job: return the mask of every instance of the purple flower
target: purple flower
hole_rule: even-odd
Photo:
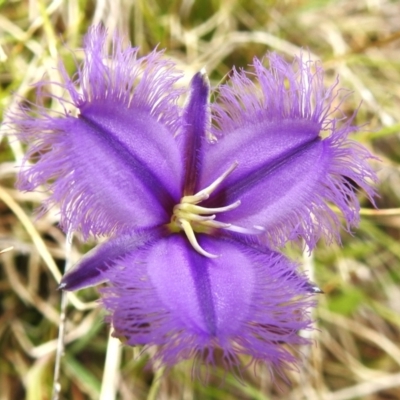
[[[79,232],[85,237],[107,235],[109,239],[88,253],[62,280],[59,288],[73,290],[107,281],[109,285],[102,290],[102,300],[116,335],[130,345],[158,345],[157,360],[170,365],[193,355],[210,365],[215,363],[215,349],[220,348],[224,365],[236,368],[240,365],[239,354],[247,354],[257,361],[264,361],[279,369],[291,366],[295,359],[285,346],[308,342],[298,334],[301,329],[311,329],[312,322],[308,311],[318,290],[277,248],[288,241],[302,239],[312,249],[319,238],[338,239],[341,222],[329,205],[334,205],[341,211],[346,230],[357,224],[359,205],[356,195],[361,187],[371,200],[374,192],[370,184],[376,177],[366,162],[372,156],[362,146],[348,139],[348,133],[356,131],[351,119],[339,121],[331,114],[340,110],[335,86],[324,90],[323,72],[319,64],[297,58],[292,66],[275,54],[269,56],[269,70],[255,58],[253,74],[234,70],[230,84],[218,88],[216,103],[209,105],[209,84],[204,72],[196,74],[191,81],[186,105],[182,108],[177,103],[184,92],[175,87],[180,76],[173,64],[156,51],[140,59],[135,48],[123,49],[115,36],[111,57],[105,50],[106,31],[93,27],[85,39],[85,61],[75,78],[69,78],[63,69],[64,87],[72,100],[59,99],[66,112],[57,116],[38,105],[34,116],[27,108],[12,117],[17,133],[28,145],[26,160],[19,177],[19,188],[33,191],[44,184],[51,195],[43,210],[57,204],[60,208],[61,225],[65,231]],[[48,83],[43,81],[38,87],[43,90]]]

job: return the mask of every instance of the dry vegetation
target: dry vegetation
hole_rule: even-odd
[[[400,192],[400,2],[396,0],[115,0],[0,0],[0,112],[15,107],[19,96],[33,99],[32,85],[46,74],[54,81],[61,80],[55,67],[60,58],[65,59],[72,73],[74,66],[70,51],[80,46],[82,36],[91,24],[102,23],[111,30],[118,28],[146,53],[158,44],[187,72],[187,77],[205,65],[215,86],[234,66],[247,66],[255,55],[260,57],[269,51],[277,51],[291,57],[305,47],[313,57],[322,59],[329,81],[340,75],[341,85],[354,91],[354,95],[345,102],[349,114],[362,102],[356,123],[366,125],[356,138],[374,151],[382,161],[376,164],[380,180],[378,210],[374,210],[363,198],[362,223],[353,236],[343,234],[343,246],[321,244],[311,258],[304,258],[306,268],[326,293],[319,297],[319,306],[315,313],[318,330],[314,331],[315,346],[303,350],[304,365],[301,370],[290,373],[291,386],[271,381],[267,368],[246,371],[243,386],[229,375],[222,386],[217,375],[205,386],[191,379],[191,363],[182,363],[169,371],[144,369],[148,355],[108,340],[108,329],[95,302],[98,296],[93,288],[70,295],[67,311],[66,350],[61,365],[62,399],[274,399],[344,400],[357,399],[400,399],[400,210],[399,205]],[[57,211],[35,220],[32,211],[45,197],[45,193],[20,193],[13,188],[17,169],[24,151],[20,143],[3,138],[0,149],[0,250],[13,245],[14,250],[1,254],[0,285],[0,400],[17,399],[42,400],[51,398],[56,343],[60,318],[60,293],[56,289],[67,255],[73,262],[89,248],[74,238],[72,246],[66,246],[65,234],[57,227]],[[115,394],[112,383],[114,377],[119,380]],[[112,356],[105,361],[107,348]]]

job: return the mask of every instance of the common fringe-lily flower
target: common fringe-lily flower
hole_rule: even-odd
[[[234,70],[229,83],[216,90],[217,102],[209,104],[209,85],[205,72],[197,73],[191,81],[186,105],[181,109],[177,100],[184,94],[175,84],[181,77],[174,64],[157,51],[139,59],[136,48],[124,49],[119,38],[115,35],[111,55],[105,50],[106,31],[92,27],[84,41],[85,61],[73,79],[60,66],[71,101],[54,96],[64,107],[66,113],[55,115],[41,105],[23,109],[11,117],[18,137],[28,144],[26,159],[19,176],[19,189],[31,191],[44,184],[50,195],[44,211],[55,205],[60,206],[60,223],[65,231],[80,233],[84,238],[105,236],[109,239],[88,253],[62,279],[60,289],[74,290],[108,281],[102,292],[102,302],[107,310],[115,335],[129,345],[157,345],[156,361],[169,365],[193,356],[208,364],[215,364],[215,349],[220,348],[225,367],[240,368],[240,355],[244,354],[279,370],[294,365],[296,358],[287,348],[307,342],[298,331],[313,328],[309,309],[319,289],[298,270],[298,266],[279,252],[279,246],[293,240],[302,240],[311,250],[321,236],[337,240],[341,222],[330,206],[335,205],[341,212],[346,230],[358,223],[359,204],[356,195],[361,187],[371,200],[374,192],[370,185],[376,177],[367,162],[371,156],[364,147],[348,139],[349,133],[356,131],[351,119],[336,119],[332,113],[340,111],[336,85],[328,89],[323,87],[323,71],[318,63],[298,58],[291,65],[275,54],[268,55],[269,69],[255,58],[252,73]],[[45,89],[49,83],[41,82],[38,89]],[[43,90],[39,90],[39,100],[46,96]]]

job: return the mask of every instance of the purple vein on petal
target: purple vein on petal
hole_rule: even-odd
[[[253,170],[248,170],[245,175],[231,174],[234,175],[230,177],[229,184],[222,184],[220,189],[210,200],[205,202],[206,206],[211,207],[215,204],[219,204],[226,201],[231,202],[231,199],[240,199],[241,195],[250,190],[271,174],[280,169],[285,167],[285,165],[291,162],[294,158],[298,157],[319,142],[320,142],[320,138],[316,137],[302,144],[295,148],[292,148],[285,152],[282,152],[276,159],[268,160],[263,164],[255,164]]]
[[[193,194],[198,190],[197,186],[199,173],[202,163],[202,146],[206,136],[206,132],[209,122],[209,109],[208,105],[209,93],[209,83],[206,75],[203,71],[196,74],[191,81],[190,97],[184,113],[184,125],[183,148],[185,160],[184,196]]]
[[[212,287],[208,269],[210,265],[204,262],[204,257],[190,247],[186,249],[187,253],[188,263],[190,265],[192,278],[195,283],[195,288],[200,308],[202,314],[209,334],[213,336],[217,334],[217,323],[215,309],[213,299]]]
[[[135,154],[134,154],[120,141],[93,120],[89,120],[82,113],[79,117],[82,121],[94,129],[101,139],[108,143],[119,157],[120,159],[125,160],[125,164],[130,168],[135,176],[139,177],[144,186],[148,187],[148,192],[153,196],[155,201],[159,202],[168,214],[175,203],[175,201],[172,196],[161,181],[146,164],[145,160],[141,159]]]

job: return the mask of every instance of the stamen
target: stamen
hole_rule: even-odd
[[[201,254],[209,258],[219,257],[206,251],[198,244],[195,234],[196,227],[200,231],[204,232],[204,228],[237,230],[231,224],[215,221],[216,214],[232,210],[238,207],[241,203],[239,200],[229,205],[223,207],[209,208],[196,205],[208,199],[212,193],[237,167],[239,163],[235,162],[210,185],[204,189],[193,195],[183,196],[179,204],[174,207],[170,226],[173,231],[179,230],[183,230],[194,249]]]
[[[231,226],[231,224],[227,223],[225,223],[217,221],[205,221],[202,225],[211,227],[215,228],[224,229],[229,229]]]
[[[265,229],[260,229],[255,226],[252,227],[254,228],[244,228],[231,224],[230,225],[230,226],[223,229],[226,229],[235,232],[250,235],[259,235],[265,232]]]
[[[187,213],[189,214],[185,214],[185,218],[188,220],[195,221],[211,221],[215,219],[216,218],[215,214],[210,216],[203,216],[195,214],[191,214]]]
[[[189,241],[197,252],[209,258],[217,258],[218,256],[207,252],[199,245],[196,238],[191,223],[186,220],[180,220],[180,223]]]
[[[188,203],[181,201],[183,202],[176,206],[176,210],[181,210],[188,213],[199,214],[210,214],[219,213],[227,211],[229,211],[238,207],[241,203],[240,201],[236,201],[236,202],[224,207],[214,208],[209,208],[203,207]]]
[[[237,167],[239,165],[237,161],[235,161],[227,170],[210,185],[196,194],[196,196],[200,196],[204,193],[209,195],[227,178]]]

